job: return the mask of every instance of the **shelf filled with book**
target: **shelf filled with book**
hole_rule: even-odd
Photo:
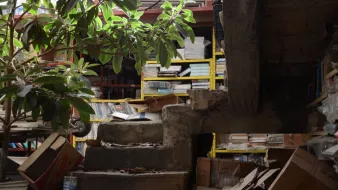
[[[189,60],[172,60],[171,63],[209,63],[210,61],[210,59],[193,59]],[[150,60],[152,61],[148,61],[145,63],[150,64],[157,64],[159,63],[155,60]]]
[[[215,152],[216,154],[221,153],[236,154],[248,154],[261,153],[265,153],[268,151],[264,149],[265,150],[220,150],[216,149]]]
[[[180,80],[208,80],[212,77],[208,76],[192,76],[188,77],[159,77],[145,78],[142,80],[147,81],[163,81]]]
[[[163,96],[163,94],[144,94],[144,97],[152,97],[159,96]],[[187,93],[180,93],[178,94],[174,94],[177,96],[182,97],[186,97],[190,95]]]

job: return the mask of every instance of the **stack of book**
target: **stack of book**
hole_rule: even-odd
[[[229,142],[227,148],[229,150],[247,150],[248,146],[248,134],[230,134],[229,137]]]
[[[284,134],[268,134],[267,141],[267,147],[271,148],[275,148],[284,147]]]
[[[93,120],[100,119],[104,120],[105,119],[110,120],[108,119],[112,119],[112,117],[111,115],[115,112],[119,112],[127,114],[131,114],[136,113],[136,111],[133,107],[128,104],[122,103],[89,103],[89,104],[93,109],[95,112],[95,114],[91,114],[90,118]]]
[[[257,149],[266,149],[267,147],[267,134],[250,134],[249,137],[249,145],[250,149],[254,150]]]
[[[192,89],[209,89],[210,84],[209,80],[193,80],[192,83]]]
[[[190,76],[209,76],[210,74],[210,65],[207,63],[204,63],[200,64],[190,64],[191,72]]]
[[[226,62],[225,58],[220,58],[222,59],[217,59],[216,62],[216,76],[224,76],[224,72],[226,71]]]
[[[147,81],[149,82],[145,82],[144,85],[143,93],[146,94],[169,94],[173,93],[172,87],[170,82],[166,81]]]
[[[143,68],[143,76],[147,78],[148,77],[157,77],[157,76],[159,69],[158,69],[160,66],[160,64],[146,64]]]
[[[177,77],[180,72],[181,72],[182,66],[171,66],[168,68],[161,67],[159,73],[158,71],[157,77]]]
[[[178,85],[175,85],[173,88],[173,93],[178,94],[183,94],[187,93],[188,90],[191,89],[191,84],[182,84]]]
[[[187,37],[184,41],[184,45],[185,49],[184,54],[185,59],[204,59],[205,57],[205,48],[204,37],[195,37],[195,41],[196,42],[192,43],[189,37]]]

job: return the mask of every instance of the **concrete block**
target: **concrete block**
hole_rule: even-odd
[[[154,143],[162,143],[163,139],[163,129],[161,121],[127,121],[123,122],[115,122],[103,123],[99,125],[98,130],[97,138],[105,142],[116,143],[120,144],[139,143],[151,142]]]
[[[107,148],[103,147],[87,147],[86,154],[84,166],[85,170],[97,171],[100,170],[115,170],[127,168],[131,168],[142,167],[151,170],[161,170],[169,168],[175,169],[175,167],[172,167],[172,152],[170,149],[161,147],[134,147],[130,148],[120,147],[111,147]]]
[[[102,190],[109,190],[113,189],[120,190],[187,190],[189,182],[189,172],[164,172],[152,173],[134,174],[130,174],[115,172],[84,172],[78,171],[76,172],[72,172],[73,175],[78,177],[78,190],[91,190],[95,189]]]

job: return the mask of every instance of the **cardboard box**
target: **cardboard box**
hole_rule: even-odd
[[[285,134],[284,137],[284,148],[299,148],[297,147],[305,145],[308,140],[312,137],[310,134]]]
[[[256,166],[252,163],[246,162],[242,162],[231,160],[217,159],[203,158],[199,158],[197,162],[196,185],[199,186],[219,188],[223,188],[225,186],[233,186],[238,183],[238,181],[252,171]]]
[[[29,182],[34,189],[39,190],[46,190],[61,189],[64,176],[75,167],[82,162],[83,156],[74,148],[69,144],[65,138],[56,133],[54,133],[49,136],[35,152],[26,160],[23,163],[18,169],[23,178]]]
[[[178,104],[180,103],[180,98],[173,94],[169,94],[169,95],[160,96],[156,97],[151,97],[147,98],[144,100],[140,100],[132,101],[128,102],[130,105],[137,109],[141,112],[153,112],[162,111],[162,108],[167,105]]]
[[[335,190],[337,187],[337,179],[336,174],[333,167],[324,162],[317,159],[312,155],[304,150],[298,148],[293,154],[282,170],[272,184],[268,190],[283,190],[287,189],[308,190]]]

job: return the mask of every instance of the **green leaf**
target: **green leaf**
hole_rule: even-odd
[[[102,24],[103,26],[101,19],[98,17],[95,18],[95,19],[97,26],[97,30],[101,30],[102,28]]]
[[[195,35],[193,29],[188,25],[184,23],[180,23],[180,24],[183,28],[188,34],[189,38],[190,38],[192,43],[196,42],[195,41]]]
[[[105,53],[101,52],[99,58],[99,59],[102,64],[106,64],[108,62],[112,59],[113,55],[111,53],[113,52],[110,50],[107,50],[103,51],[107,53]]]
[[[12,107],[12,113],[15,119],[17,117],[19,112],[21,109],[23,101],[23,98],[19,97],[17,97],[14,101]]]
[[[114,58],[113,59],[112,63],[113,69],[115,73],[116,74],[117,74],[121,71],[122,67],[123,56],[116,55],[112,57]]]
[[[87,88],[80,88],[79,91],[80,91],[87,94],[92,95],[94,96],[95,94],[93,91]]]
[[[79,111],[80,118],[82,122],[86,123],[90,122],[90,114],[89,114],[85,112]]]
[[[33,121],[37,121],[37,120],[40,115],[40,110],[41,112],[40,107],[38,107],[33,109],[32,110],[32,117]]]
[[[18,39],[14,38],[13,41],[15,46],[19,48],[22,48],[23,46],[23,45]]]
[[[56,110],[56,106],[55,106],[54,102],[53,102],[50,100],[46,99],[41,102],[43,102],[42,107],[42,120],[46,122],[51,121]]]
[[[90,114],[95,114],[95,113],[91,106],[82,99],[77,97],[68,97],[68,99],[71,105],[80,112],[84,112]]]
[[[160,63],[162,67],[166,66],[167,62],[169,57],[167,49],[165,45],[162,41],[160,41],[159,48],[159,57]]]
[[[83,75],[92,76],[98,76],[98,74],[94,71],[90,70],[87,70],[83,71],[82,75],[83,73]]]
[[[188,22],[192,23],[196,23],[196,22],[193,16],[193,12],[192,11],[188,9],[184,9],[183,11],[185,12],[181,15],[184,15],[185,16],[184,19],[185,20]]]
[[[108,23],[113,15],[113,11],[110,3],[108,2],[103,2],[101,6],[102,10],[103,16],[106,22]]]
[[[162,9],[171,10],[173,7],[171,3],[167,0],[161,5],[161,7]]]
[[[135,19],[139,20],[144,13],[144,11],[139,11],[135,13],[134,18]]]
[[[16,79],[16,75],[14,74],[6,74],[8,75],[0,76],[0,82],[4,82],[17,80]]]
[[[92,7],[88,12],[87,15],[87,19],[90,24],[95,16],[96,17],[98,13],[98,10],[96,6]]]
[[[84,58],[80,58],[80,59],[77,63],[77,65],[78,69],[82,68],[84,62]]]
[[[114,0],[113,2],[125,12],[131,12],[136,10],[139,4],[139,0]]]
[[[64,78],[63,77],[53,76],[43,76],[41,77],[40,77],[34,80],[33,83],[46,84],[53,84],[64,83],[66,82]]]
[[[65,99],[61,99],[60,102],[60,110],[61,110],[60,114],[60,118],[61,124],[64,129],[68,129],[69,127],[69,122],[71,113],[71,109],[69,101]]]

